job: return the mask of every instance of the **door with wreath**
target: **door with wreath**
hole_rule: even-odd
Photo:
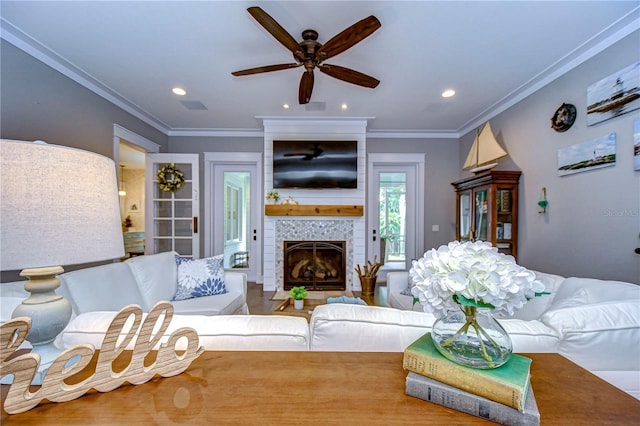
[[[199,163],[198,154],[147,154],[146,158],[145,179],[146,184],[145,197],[146,217],[145,254],[152,254],[174,250],[182,256],[195,259],[199,258],[200,245],[199,240],[200,226],[198,222],[199,210]]]

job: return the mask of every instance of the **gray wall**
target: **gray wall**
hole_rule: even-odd
[[[149,139],[161,146],[161,151],[166,151],[168,144],[168,137],[163,133],[150,126],[113,104],[15,47],[2,39],[0,46],[1,89],[0,94],[0,137],[7,139],[30,140],[43,140],[49,143],[70,146],[91,151],[113,158],[113,124],[117,124]]]
[[[591,84],[608,76],[640,59],[640,35],[636,32],[540,90],[490,121],[499,142],[507,149],[510,156],[502,160],[499,169],[521,170],[523,174],[520,186],[519,219],[519,251],[518,262],[530,268],[562,275],[613,279],[640,283],[640,256],[634,253],[634,247],[640,247],[640,172],[633,170],[633,121],[640,116],[640,109],[592,126],[586,125],[586,91]],[[559,149],[607,135],[613,131],[617,136],[616,166],[559,177],[557,171],[557,153]],[[565,133],[555,132],[550,126],[550,118],[563,102],[574,104],[578,111],[575,124]],[[461,168],[474,136],[473,132],[462,137],[459,163]],[[546,187],[549,203],[548,214],[539,214],[538,203],[542,187]]]
[[[424,230],[424,238],[425,246],[422,251],[445,244],[455,239],[455,194],[451,182],[457,180],[459,171],[455,165],[459,155],[459,145],[456,139],[367,139],[367,153],[426,153],[424,192],[425,203],[423,207],[425,219]],[[432,231],[432,225],[439,225],[439,232]]]
[[[113,159],[113,124],[118,124],[153,141],[161,146],[161,151],[166,151],[168,144],[168,137],[163,133],[150,126],[36,59],[3,40],[0,43],[0,70],[1,74],[0,107],[0,137],[6,139],[29,140],[43,140],[49,143],[74,147],[98,153]],[[0,282],[19,280],[18,271],[3,271],[0,275]],[[77,269],[92,265],[63,265],[66,271]]]

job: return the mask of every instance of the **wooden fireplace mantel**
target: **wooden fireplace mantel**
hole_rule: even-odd
[[[280,204],[278,205],[265,205],[265,215],[268,216],[363,216],[363,205],[304,205]]]

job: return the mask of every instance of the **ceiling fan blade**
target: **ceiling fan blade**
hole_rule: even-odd
[[[326,42],[318,51],[316,56],[320,62],[336,55],[351,47],[364,39],[381,27],[381,22],[374,16],[372,15],[352,25]]]
[[[299,92],[299,104],[305,104],[309,103],[312,93],[314,81],[314,74],[312,70],[308,70],[303,73],[300,83]]]
[[[376,88],[380,81],[372,77],[357,71],[347,68],[335,65],[323,64],[317,66],[320,71],[330,76],[352,84],[372,88]]]
[[[232,75],[237,76],[242,76],[260,73],[270,72],[275,71],[287,69],[294,68],[301,66],[303,64],[293,63],[288,64],[279,64],[266,66],[258,67],[237,71],[232,72]]]
[[[259,24],[263,26],[271,35],[294,54],[298,58],[304,61],[305,57],[304,54],[297,41],[274,19],[262,9],[259,7],[249,7],[247,10]]]

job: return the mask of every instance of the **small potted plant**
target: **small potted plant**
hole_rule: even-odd
[[[303,309],[304,304],[304,300],[308,295],[308,293],[304,286],[292,287],[290,291],[290,295],[294,300],[294,309]]]
[[[280,198],[278,192],[274,190],[270,190],[266,195],[266,198],[269,203],[273,204],[277,203],[277,202],[279,199]]]

